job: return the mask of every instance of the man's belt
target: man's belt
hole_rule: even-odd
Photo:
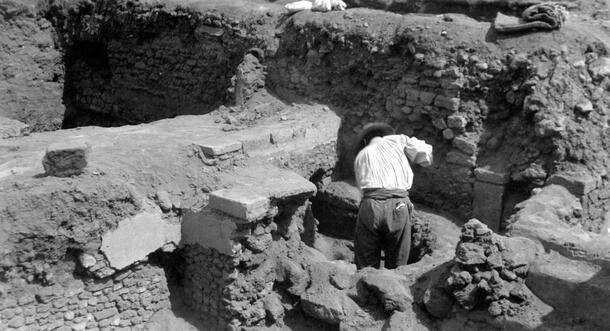
[[[398,189],[372,188],[374,189],[363,189],[363,198],[367,198],[377,200],[383,200],[393,198],[408,198],[410,193],[406,190]]]

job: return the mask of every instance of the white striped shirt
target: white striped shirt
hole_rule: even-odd
[[[355,160],[354,166],[357,184],[360,189],[374,188],[397,189],[409,190],[413,182],[413,173],[409,162],[424,166],[428,166],[432,164],[432,146],[426,143],[422,140],[404,135],[388,135],[381,137],[376,137],[366,146],[359,152]]]

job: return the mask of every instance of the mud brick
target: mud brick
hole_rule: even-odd
[[[111,317],[118,314],[118,312],[116,308],[108,308],[101,311],[93,313],[93,316],[97,319],[95,320],[100,321]]]
[[[45,171],[47,175],[59,177],[67,177],[81,174],[87,165],[88,163],[87,158],[91,148],[87,143],[77,142],[70,142],[66,143],[59,143],[50,145],[47,150],[42,162]]]

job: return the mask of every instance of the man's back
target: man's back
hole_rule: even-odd
[[[432,147],[423,141],[416,138],[411,138],[404,135],[388,135],[381,137],[376,137],[365,147],[359,152],[355,160],[354,166],[357,183],[360,189],[375,188],[383,188],[408,190],[412,187],[413,173],[409,162],[413,162],[425,165],[431,164],[432,160]]]

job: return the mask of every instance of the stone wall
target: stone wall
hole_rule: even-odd
[[[338,140],[339,165],[336,173],[339,178],[353,177],[353,138],[368,122],[388,122],[399,133],[417,137],[434,146],[435,165],[428,169],[414,167],[415,181],[412,196],[414,200],[469,216],[472,212],[475,195],[475,168],[493,165],[495,171],[505,172],[512,167],[525,167],[536,159],[530,155],[519,155],[508,160],[508,154],[521,142],[504,142],[504,136],[515,130],[524,130],[520,137],[524,142],[532,138],[533,126],[527,124],[518,129],[513,123],[523,120],[519,111],[527,94],[523,83],[529,76],[528,60],[512,55],[506,58],[492,57],[485,51],[475,53],[464,46],[455,46],[452,54],[443,53],[432,40],[429,45],[419,41],[416,33],[408,32],[379,36],[379,40],[371,40],[356,32],[338,30],[330,24],[317,24],[314,17],[300,16],[284,31],[277,58],[268,62],[268,85],[287,98],[302,95],[334,104],[343,121]],[[348,19],[370,22],[376,19],[363,12],[354,12]],[[537,148],[547,143],[543,138],[531,144]],[[391,16],[390,25],[401,18]],[[500,217],[502,205],[495,217]]]
[[[31,286],[18,287],[14,286],[2,297],[0,308],[0,329],[5,330],[102,330],[138,328],[143,329],[145,324],[155,312],[170,308],[169,293],[164,270],[154,265],[141,264],[106,279],[97,280],[89,279],[75,279],[71,277],[50,286],[35,288]]]
[[[205,248],[197,244],[188,245],[181,251],[185,261],[184,270],[184,283],[185,302],[199,318],[201,323],[212,329],[220,329],[228,325],[231,319],[231,315],[227,308],[227,292],[226,288],[229,275],[234,268],[231,257],[211,248]]]
[[[112,126],[145,122],[187,114],[204,114],[229,101],[236,68],[249,48],[259,46],[262,36],[246,34],[248,27],[238,19],[214,10],[199,12],[183,8],[152,8],[145,5],[127,6],[114,6],[109,2],[100,2],[96,8],[84,6],[68,9],[58,6],[50,10],[54,23],[64,32],[63,39],[66,50],[66,87],[65,102],[68,108],[66,116],[67,126],[99,125]],[[264,15],[259,21],[263,27],[270,18]]]

